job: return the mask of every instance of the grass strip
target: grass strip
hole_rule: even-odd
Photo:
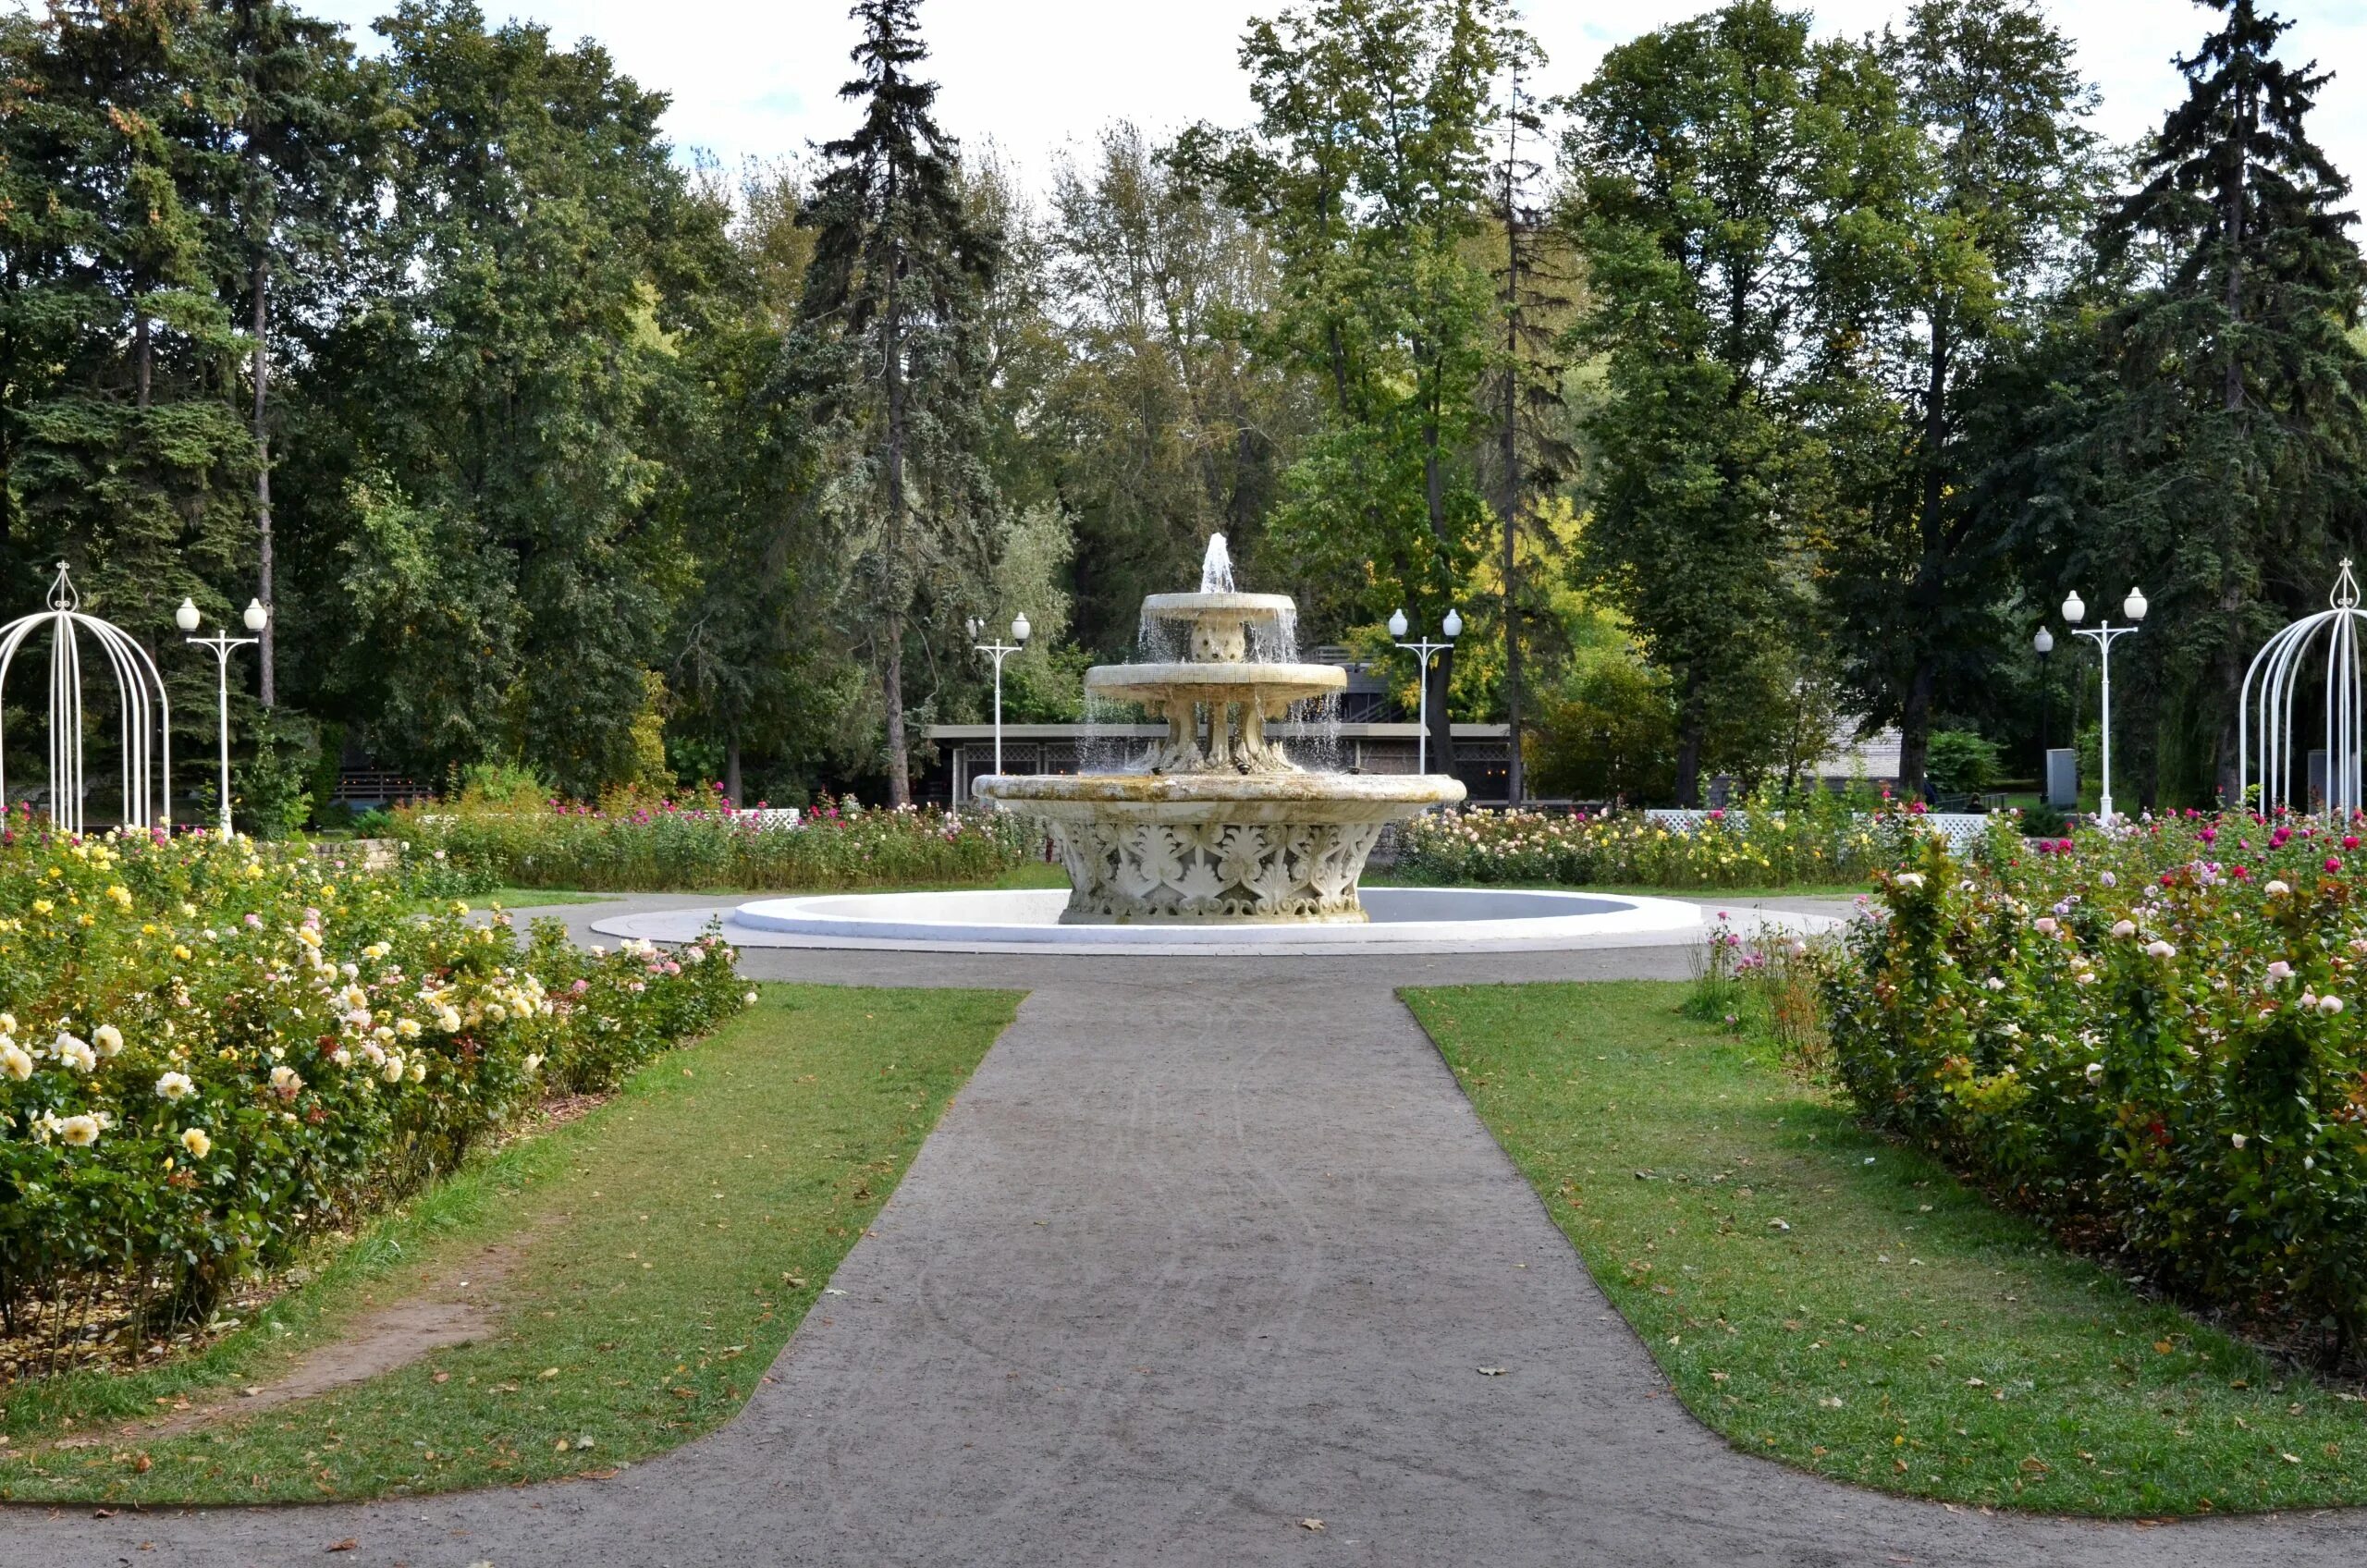
[[[468,900],[478,905],[497,904],[504,908],[515,910],[552,906],[590,904],[615,900],[619,895],[555,888],[533,888],[504,886]]]
[[[1739,1448],[1846,1481],[1956,1502],[2120,1517],[2314,1506],[2367,1501],[2367,1406],[2167,1306],[2138,1298],[2116,1278],[1959,1184],[1935,1161],[1868,1134],[1838,1106],[1729,1035],[1679,1014],[1682,986],[1636,983],[1432,988],[1404,993],[1480,1114],[1696,1416]]]
[[[1017,1006],[1016,993],[766,985],[760,1001],[705,1041],[657,1059],[590,1115],[511,1145],[410,1203],[325,1264],[319,1276],[199,1356],[135,1375],[80,1373],[5,1391],[0,1497],[27,1501],[220,1503],[381,1497],[601,1471],[669,1448],[718,1426],[737,1412]],[[117,1439],[115,1427],[182,1397],[194,1403],[268,1379],[373,1303],[399,1300],[456,1258],[511,1237],[523,1254],[501,1289],[502,1331],[335,1392],[239,1417],[235,1403],[207,1427],[168,1437]],[[45,1442],[97,1429],[105,1439],[88,1449]]]

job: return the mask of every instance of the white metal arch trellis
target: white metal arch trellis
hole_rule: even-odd
[[[2349,559],[2344,559],[2328,608],[2295,621],[2271,637],[2248,668],[2239,702],[2239,787],[2261,810],[2295,806],[2291,778],[2296,730],[2293,712],[2312,645],[2324,636],[2324,704],[2323,741],[2326,761],[2323,811],[2341,818],[2360,811],[2362,804],[2361,701],[2361,684],[2360,623],[2367,619]],[[2307,809],[2310,782],[2304,772],[2302,809]]]
[[[81,833],[83,785],[81,665],[78,631],[88,631],[109,660],[121,700],[120,716],[123,826],[129,828],[169,827],[169,704],[159,670],[147,652],[124,631],[104,620],[79,612],[79,595],[70,582],[67,564],[61,561],[46,599],[49,608],[0,626],[0,728],[5,726],[5,682],[14,658],[30,637],[45,627],[52,631],[49,692],[48,780],[51,821],[67,833]],[[0,746],[0,803],[6,801],[5,746]]]

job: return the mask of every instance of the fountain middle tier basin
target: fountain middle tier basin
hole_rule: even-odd
[[[1346,671],[1332,666],[1271,663],[1193,661],[1093,667],[1085,676],[1085,689],[1095,696],[1157,705],[1173,702],[1214,704],[1256,704],[1263,717],[1279,717],[1289,704],[1345,690]]]
[[[1359,923],[1367,918],[1357,897],[1357,877],[1384,825],[1465,797],[1462,782],[1441,776],[1314,774],[1294,771],[986,776],[974,786],[978,797],[1044,820],[1056,839],[1073,888],[1061,920],[1068,924],[1184,924],[1266,920]]]

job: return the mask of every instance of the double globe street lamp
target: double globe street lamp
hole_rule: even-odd
[[[2101,659],[2101,738],[2100,820],[2110,821],[2115,815],[2110,783],[2110,734],[2111,730],[2109,655],[2112,640],[2136,631],[2149,606],[2140,588],[2132,587],[2122,605],[2128,625],[2115,627],[2107,619],[2095,628],[2080,627],[2088,609],[2076,590],[2068,594],[2061,607],[2063,618],[2076,635],[2091,639],[2099,645]]]
[[[1457,610],[1451,607],[1441,622],[1442,641],[1433,642],[1426,638],[1411,642],[1405,641],[1409,629],[1409,622],[1404,608],[1396,610],[1387,623],[1389,631],[1397,647],[1417,653],[1419,659],[1418,684],[1419,692],[1418,710],[1417,773],[1427,774],[1427,714],[1428,671],[1435,655],[1453,647],[1463,629],[1463,621]]]
[[[986,623],[979,618],[969,618],[966,625],[975,651],[990,655],[994,662],[994,773],[1002,774],[1002,674],[1005,658],[1024,648],[1032,629],[1024,612],[1014,617],[1011,626],[1011,643],[993,641],[978,642],[986,631]]]
[[[224,632],[209,637],[185,636],[187,642],[215,651],[217,661],[220,792],[219,831],[226,839],[232,835],[229,759],[229,723],[227,689],[227,661],[233,647],[255,644],[257,638],[234,638]],[[186,634],[196,632],[202,618],[191,599],[186,598],[175,613],[176,625]],[[259,633],[268,622],[269,614],[259,599],[251,599],[241,618],[247,630]]]

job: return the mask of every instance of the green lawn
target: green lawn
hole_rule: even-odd
[[[570,889],[534,888],[501,886],[470,901],[485,905],[497,904],[506,909],[522,909],[546,906],[575,905],[610,901],[619,895],[587,892]]]
[[[1730,1035],[1680,1016],[1681,986],[1624,983],[1429,989],[1405,993],[1479,1112],[1696,1415],[1738,1447],[1845,1480],[1954,1501],[2125,1516],[2367,1502],[2367,1403],[2270,1361],[2173,1309],[2139,1300],[2114,1278],[1960,1186],[1935,1162],[1868,1135],[1837,1107]]]
[[[198,1358],[136,1376],[75,1375],[6,1392],[0,1498],[214,1503],[380,1496],[571,1475],[649,1455],[715,1427],[735,1414],[895,1184],[928,1131],[1016,1010],[1016,993],[776,986],[709,1040],[657,1059],[591,1115],[518,1143],[424,1195],[337,1257],[321,1276]],[[227,1418],[186,1436],[117,1438],[112,1427],[178,1397],[196,1403],[269,1379],[369,1303],[399,1300],[428,1276],[507,1238],[523,1250],[501,1289],[501,1333],[314,1399]],[[109,1432],[91,1449],[53,1440]]]

